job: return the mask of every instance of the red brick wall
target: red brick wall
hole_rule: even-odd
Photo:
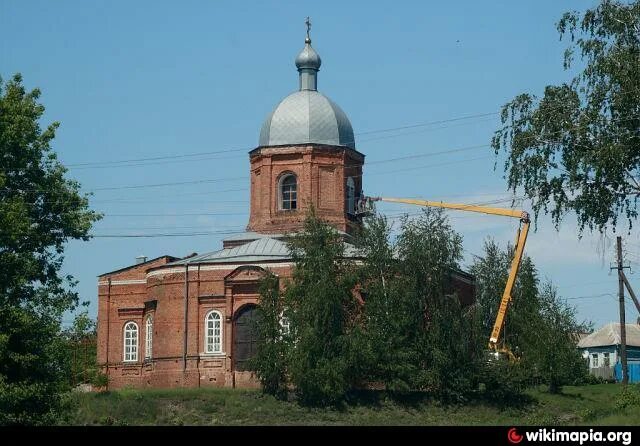
[[[99,339],[98,359],[109,376],[109,388],[134,387],[256,387],[259,383],[252,372],[234,372],[233,364],[234,317],[243,306],[258,303],[258,283],[264,273],[264,269],[254,266],[233,264],[221,265],[193,265],[189,267],[188,282],[187,353],[186,369],[184,363],[184,332],[185,266],[162,266],[167,260],[160,259],[146,265],[134,266],[127,270],[100,276],[98,329]],[[205,316],[212,310],[218,310],[222,316],[223,353],[214,355],[205,354],[204,342]],[[139,325],[138,361],[134,363],[123,363],[123,331],[125,323],[131,320]],[[467,276],[455,274],[452,285],[466,305],[473,300],[473,287]],[[148,315],[153,315],[153,357],[145,361],[145,322]],[[279,263],[268,268],[282,278],[291,277],[291,265]],[[124,280],[146,282],[113,285]],[[105,282],[110,278],[112,282],[110,296]],[[107,302],[109,302],[109,324],[107,325]],[[106,336],[107,326],[109,330],[109,341]],[[108,365],[106,359],[107,349],[109,354]]]
[[[189,267],[188,283],[187,352],[186,370],[184,366],[184,339],[185,266],[162,267],[160,261],[114,274],[101,276],[100,284],[112,279],[111,296],[107,294],[108,286],[103,284],[99,285],[99,361],[109,376],[109,388],[120,388],[125,386],[142,387],[197,387],[201,386],[254,387],[259,384],[252,372],[234,372],[232,365],[234,316],[243,305],[258,303],[258,283],[264,272],[261,268],[238,265],[194,265]],[[204,342],[205,316],[212,310],[218,310],[222,315],[223,353],[214,355],[205,354]],[[123,363],[123,328],[128,321],[134,321],[139,325],[138,361],[134,363]],[[145,360],[145,322],[148,315],[153,315],[153,352],[151,360]],[[271,271],[282,277],[290,276],[290,267],[282,264],[275,264]],[[133,283],[118,285],[112,284],[123,280],[145,280],[144,284]],[[107,324],[107,300],[109,304],[109,324]],[[107,343],[107,327],[109,327],[109,339]],[[107,365],[106,357],[107,347],[109,353]]]
[[[251,153],[251,184],[250,217],[247,230],[265,233],[279,233],[295,231],[302,227],[307,211],[312,204],[315,208],[318,215],[341,231],[351,233],[357,224],[347,214],[345,192],[347,177],[353,177],[357,191],[361,190],[362,167],[365,157],[355,150],[332,146],[306,145],[300,146],[269,148],[258,148]],[[298,206],[296,210],[279,210],[278,183],[282,175],[290,172],[297,176],[297,194]]]
[[[147,269],[165,264],[176,259],[169,256],[164,256],[153,260],[99,276],[98,280],[97,355],[99,364],[116,361],[122,361],[122,345],[123,335],[122,330],[124,326],[122,320],[130,315],[117,311],[121,309],[142,309],[147,296],[146,273]],[[140,324],[140,319],[132,315],[131,319]],[[139,324],[139,329],[143,328]]]

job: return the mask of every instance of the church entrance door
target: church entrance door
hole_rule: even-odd
[[[256,353],[258,340],[254,328],[255,321],[257,316],[256,305],[247,305],[239,310],[235,320],[234,329],[234,348],[233,352],[234,358],[234,370],[240,372],[250,370],[248,362]]]

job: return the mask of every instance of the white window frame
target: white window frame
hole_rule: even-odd
[[[146,319],[145,326],[145,359],[152,359],[153,341],[153,315],[148,315]]]
[[[355,215],[356,211],[356,199],[355,182],[352,177],[348,177],[346,184],[346,190],[347,212],[348,214]]]
[[[223,316],[221,312],[217,310],[211,310],[206,314],[204,322],[204,353],[207,355],[224,355],[223,342],[224,341],[223,334]],[[218,324],[218,334],[217,337],[215,331],[216,329],[216,321]],[[216,344],[216,337],[218,338],[218,342]],[[211,321],[211,329],[209,326]]]
[[[594,353],[593,355],[592,353],[592,368],[596,368],[598,367],[599,359],[599,355],[598,353]]]
[[[298,210],[298,184],[297,177],[293,172],[288,172],[280,176],[278,183],[278,209],[282,211],[294,211]],[[295,181],[295,198],[293,199],[289,198],[289,202],[291,207],[291,202],[295,202],[295,207],[293,208],[289,207],[288,209],[284,207],[284,181],[289,178],[293,178]]]
[[[123,362],[138,362],[138,352],[139,332],[139,328],[137,323],[133,321],[129,321],[125,323],[123,330]]]

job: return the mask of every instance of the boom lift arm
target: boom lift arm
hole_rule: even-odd
[[[410,204],[421,206],[450,209],[516,218],[520,219],[520,224],[517,233],[514,257],[513,257],[508,277],[496,318],[489,340],[489,349],[496,352],[504,352],[513,358],[513,354],[507,349],[498,347],[498,343],[504,323],[508,305],[512,298],[512,292],[515,281],[522,259],[525,244],[527,239],[530,223],[530,219],[529,214],[525,211],[509,209],[465,204],[449,203],[412,199],[377,197],[373,197],[368,200],[375,201],[380,201]]]

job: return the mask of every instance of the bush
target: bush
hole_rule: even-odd
[[[616,399],[615,407],[620,410],[625,409],[628,407],[636,407],[640,406],[640,388],[637,384],[635,385],[629,385],[623,388],[621,392]]]
[[[507,404],[522,401],[528,382],[528,373],[520,363],[511,363],[505,360],[498,360],[485,363],[481,370],[480,377],[480,397],[488,401]]]

